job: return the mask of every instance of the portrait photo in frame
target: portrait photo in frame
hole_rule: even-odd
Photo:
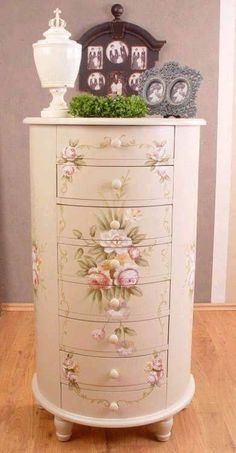
[[[152,68],[144,72],[139,81],[139,93],[145,100],[149,109],[149,114],[153,115],[154,114],[166,117],[172,116],[182,118],[191,117],[195,117],[197,112],[196,101],[196,96],[202,80],[202,76],[200,72],[187,66],[182,66],[176,62],[169,62],[160,67],[155,66]],[[159,85],[159,91],[150,98],[149,90],[155,80],[163,83],[164,88],[161,91],[161,85]]]

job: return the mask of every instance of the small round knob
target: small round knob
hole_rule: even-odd
[[[112,188],[116,190],[117,190],[121,189],[122,185],[122,181],[119,179],[114,179],[112,182]]]
[[[109,407],[110,409],[110,410],[114,411],[118,411],[119,410],[119,406],[117,402],[116,401],[112,401],[114,402],[111,402]]]
[[[110,226],[111,229],[117,229],[117,231],[120,227],[120,222],[116,220],[112,220],[114,221],[111,221]]]
[[[120,304],[120,303],[119,299],[115,298],[112,298],[109,302],[109,306],[113,308],[119,308]]]
[[[115,367],[114,369],[111,369],[109,373],[110,378],[115,379],[117,379],[119,377],[119,373],[117,369],[116,371]]]
[[[119,340],[118,336],[115,334],[111,334],[109,338],[109,342],[113,344],[117,344]]]
[[[120,4],[114,4],[111,9],[112,14],[117,22],[119,19],[120,21],[120,17],[123,13],[124,9],[122,5]]]

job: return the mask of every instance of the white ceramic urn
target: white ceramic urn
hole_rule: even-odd
[[[45,38],[33,44],[34,56],[35,65],[41,82],[42,87],[49,89],[53,97],[52,101],[49,107],[45,109],[41,112],[41,116],[46,117],[63,117],[68,116],[68,109],[64,97],[67,87],[73,87],[78,74],[81,60],[81,53],[82,45],[70,39],[71,34],[65,29],[66,23],[60,16],[61,12],[58,8],[54,11],[55,17],[49,21],[50,28],[43,34]]]

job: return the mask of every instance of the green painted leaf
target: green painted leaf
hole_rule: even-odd
[[[142,296],[143,294],[142,292],[138,287],[134,286],[132,287],[130,287],[129,290],[130,294],[138,296]]]
[[[93,237],[94,237],[96,233],[97,227],[96,225],[92,225],[89,231],[90,232],[90,236]]]
[[[124,333],[130,336],[132,336],[136,335],[136,331],[133,329],[126,327],[123,328]]]
[[[77,249],[77,250],[75,254],[75,258],[78,260],[79,259],[83,256],[84,252],[82,248],[81,248]]]
[[[118,328],[116,328],[114,332],[118,337],[119,339],[121,337],[122,331],[120,327]]]
[[[146,267],[150,266],[149,265],[148,261],[145,259],[141,257],[137,259],[136,262],[139,266]]]
[[[77,229],[73,229],[73,233],[75,237],[76,236],[77,239],[83,238],[81,237],[83,236],[81,231]]]

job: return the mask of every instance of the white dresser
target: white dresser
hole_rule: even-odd
[[[33,277],[36,314],[37,370],[33,382],[33,390],[37,403],[55,415],[56,436],[62,441],[70,438],[73,422],[92,426],[109,427],[124,427],[148,424],[158,439],[164,441],[169,439],[174,415],[189,404],[194,392],[194,381],[190,371],[197,207],[199,146],[200,126],[206,123],[198,119],[55,119],[27,118],[24,123],[30,124],[31,179],[32,195]]]

